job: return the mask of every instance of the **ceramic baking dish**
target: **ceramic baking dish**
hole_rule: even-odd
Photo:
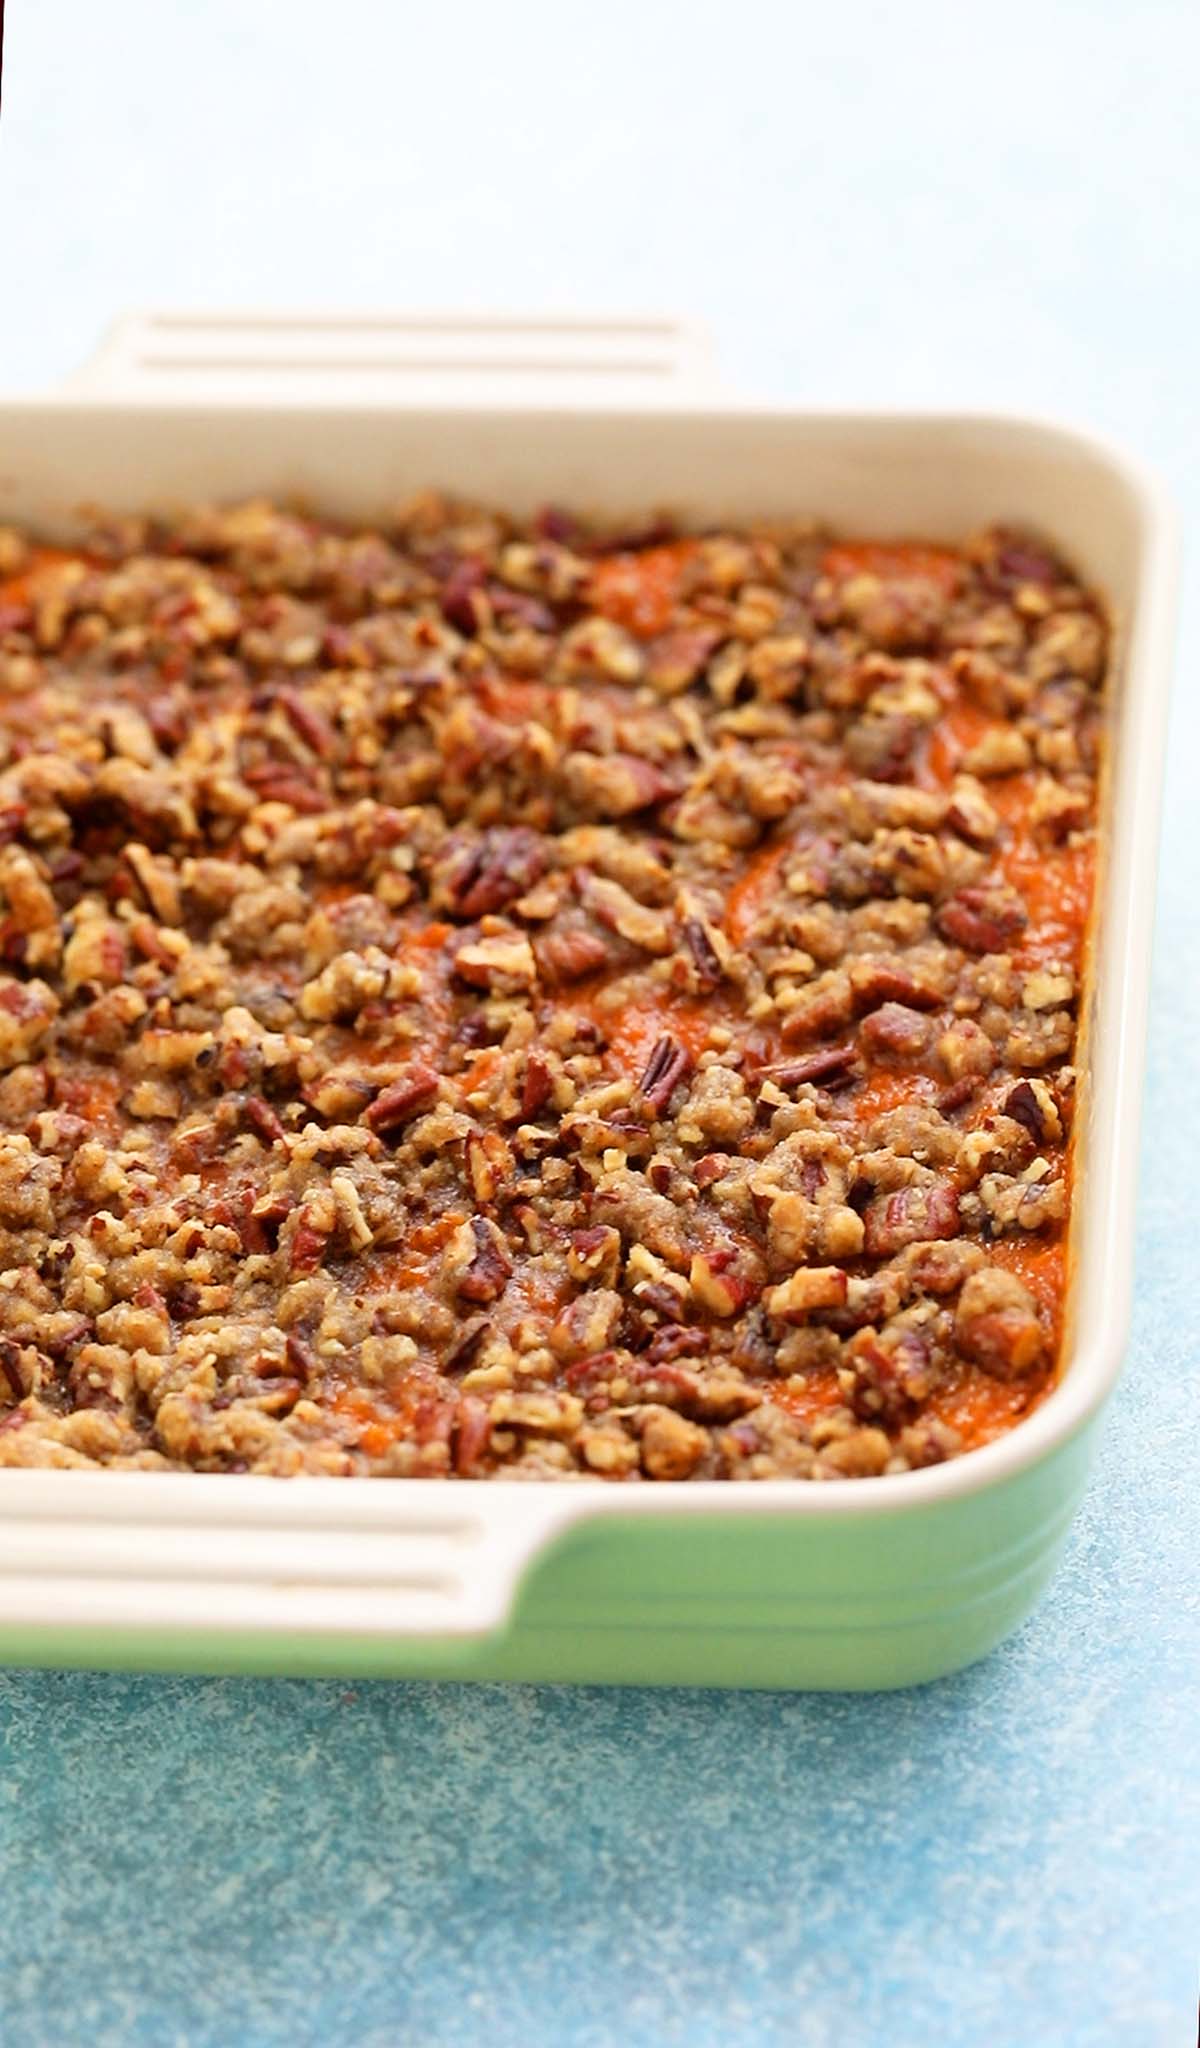
[[[209,1669],[839,1688],[898,1686],[929,1679],[978,1658],[1022,1621],[1051,1573],[1078,1501],[1125,1344],[1130,1298],[1139,1111],[1173,600],[1172,524],[1156,487],[1121,455],[1074,431],[1025,419],[772,410],[727,401],[709,382],[700,342],[673,323],[158,318],[121,322],[91,367],[64,393],[0,405],[0,516],[67,533],[81,503],[132,509],[257,493],[302,497],[333,513],[365,518],[428,483],[527,511],[548,498],[619,516],[664,505],[697,520],[811,513],[849,531],[952,539],[997,518],[1041,526],[1110,598],[1118,628],[1106,835],[1078,1146],[1071,1293],[1062,1382],[1030,1419],[993,1445],[942,1467],[873,1480],[745,1485],[277,1480],[256,1477],[16,1471],[0,1473],[0,1661]]]

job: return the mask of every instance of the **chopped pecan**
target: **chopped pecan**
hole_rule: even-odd
[[[655,1332],[645,1353],[646,1361],[655,1366],[669,1363],[682,1356],[703,1354],[709,1349],[710,1337],[704,1330],[669,1321]]]
[[[855,1009],[866,1012],[887,1003],[901,1003],[911,1010],[926,1011],[938,1008],[942,998],[936,989],[906,969],[889,960],[867,959],[853,964],[849,971]]]
[[[962,764],[965,770],[980,778],[998,778],[1021,772],[1029,767],[1032,757],[1029,743],[1017,728],[1010,726],[996,726],[987,731],[979,741],[964,754]]]
[[[990,1266],[970,1276],[963,1285],[955,1318],[955,1337],[962,1352],[994,1377],[1006,1380],[1019,1379],[1039,1367],[1046,1353],[1046,1337],[1034,1298],[1022,1282],[1006,1270]]]
[[[320,759],[330,759],[335,749],[335,733],[324,716],[298,689],[288,687],[277,692],[277,700],[293,730],[306,746]]]
[[[456,914],[470,921],[500,910],[522,895],[546,871],[546,848],[542,837],[526,827],[497,827],[485,832],[452,876],[449,889]]]
[[[536,1115],[552,1096],[554,1083],[550,1068],[544,1056],[536,1051],[531,1051],[527,1057],[521,1092],[521,1113],[527,1119]]]
[[[306,1084],[302,1092],[304,1099],[320,1116],[339,1121],[355,1121],[374,1095],[374,1085],[361,1074],[350,1070],[334,1067],[313,1082]]]
[[[857,1077],[859,1061],[853,1041],[819,1050],[803,1058],[781,1063],[770,1069],[772,1077],[780,1087],[790,1089],[809,1083],[833,1089],[846,1085]]]
[[[959,1196],[952,1183],[935,1181],[925,1186],[911,1185],[881,1196],[869,1203],[864,1213],[864,1248],[869,1258],[889,1258],[909,1244],[921,1241],[954,1238],[960,1229]]]
[[[922,730],[921,721],[900,713],[873,713],[857,721],[848,728],[845,741],[847,758],[859,772],[881,782],[897,782],[905,780],[911,772],[913,754]]]
[[[612,956],[609,943],[582,925],[564,925],[541,933],[534,944],[534,953],[540,978],[552,988],[581,980],[607,966]]]
[[[249,1253],[269,1253],[275,1249],[282,1225],[291,1213],[292,1199],[287,1193],[267,1194],[254,1202],[247,1201],[238,1211],[233,1221],[244,1250]],[[308,1223],[301,1218],[295,1238],[302,1240],[300,1251],[294,1253],[293,1264],[299,1266],[319,1264],[324,1251],[325,1237],[323,1232],[311,1229]]]
[[[872,1426],[858,1426],[841,1435],[828,1439],[821,1443],[817,1470],[827,1477],[854,1478],[877,1476],[885,1471],[893,1453],[891,1440],[884,1429]]]
[[[905,1274],[912,1285],[925,1294],[943,1296],[956,1292],[964,1280],[983,1263],[985,1254],[979,1244],[960,1238],[921,1243],[910,1247],[901,1254],[896,1270]]]
[[[1092,814],[1095,793],[1091,787],[1068,788],[1048,777],[1042,779],[1036,790],[1031,811],[1032,821],[1039,832],[1052,841],[1061,841],[1087,824]]]
[[[936,925],[945,938],[971,952],[982,954],[1000,952],[1021,934],[1028,921],[1028,913],[1019,895],[1010,886],[997,884],[962,888],[941,905],[935,914]]]
[[[804,991],[802,1001],[790,1009],[784,1019],[781,1035],[787,1044],[814,1038],[845,1027],[851,1021],[852,1011],[850,975],[841,970],[834,970],[821,976]]]
[[[600,1352],[612,1344],[625,1314],[625,1304],[620,1294],[610,1287],[596,1287],[582,1294],[563,1308],[548,1333],[548,1344],[558,1358],[569,1360]]]
[[[840,1307],[847,1301],[848,1276],[840,1267],[801,1267],[785,1282],[768,1290],[763,1297],[763,1305],[769,1314],[786,1321],[800,1321],[815,1311]]]
[[[491,582],[486,589],[493,617],[502,624],[525,628],[532,632],[543,634],[553,633],[557,626],[556,616],[549,606],[527,593],[514,591],[499,583]]]
[[[444,619],[461,633],[471,637],[476,633],[482,616],[482,597],[486,576],[483,564],[470,558],[455,562],[442,587],[439,602]]]
[[[701,1426],[686,1420],[671,1409],[655,1406],[644,1411],[640,1428],[643,1466],[649,1477],[661,1480],[677,1480],[689,1477],[709,1450],[709,1433]]]
[[[721,960],[716,950],[710,928],[699,917],[689,916],[682,921],[681,935],[693,962],[698,982],[703,989],[714,989],[724,977],[724,971]]]
[[[989,579],[1005,590],[1025,584],[1051,589],[1062,580],[1062,569],[1050,551],[1028,535],[997,529],[975,550],[981,555],[984,570]]]
[[[930,1345],[917,1330],[900,1330],[885,1343],[870,1325],[856,1332],[845,1346],[843,1366],[839,1374],[850,1408],[864,1421],[882,1421],[890,1427],[898,1427],[913,1418],[932,1385]]]
[[[491,1326],[489,1317],[479,1314],[468,1318],[461,1326],[441,1361],[441,1372],[452,1377],[464,1373],[471,1367]]]
[[[576,884],[581,898],[598,921],[641,950],[655,954],[664,954],[670,950],[672,942],[667,920],[663,913],[643,905],[617,882],[595,876],[584,870],[577,873]]]
[[[323,1261],[328,1245],[328,1229],[314,1226],[307,1210],[301,1210],[291,1241],[290,1270],[294,1273],[314,1272]],[[248,1251],[263,1250],[268,1248],[265,1236],[257,1243],[243,1231],[243,1241]],[[254,1220],[246,1218],[246,1224]]]
[[[1075,981],[1073,973],[1039,967],[1025,977],[1022,987],[1022,1003],[1026,1009],[1037,1011],[1053,1008],[1072,1001],[1075,995]]]
[[[901,1062],[919,1059],[927,1049],[932,1033],[930,1020],[916,1010],[898,1002],[885,1002],[866,1016],[860,1028],[860,1039],[874,1057],[888,1061]]]
[[[464,1299],[475,1302],[486,1303],[499,1299],[513,1270],[513,1263],[497,1230],[484,1217],[476,1216],[469,1220],[475,1248],[473,1257],[457,1282],[456,1292]]]
[[[611,1288],[616,1282],[620,1268],[621,1244],[619,1232],[611,1226],[595,1225],[573,1233],[568,1258],[568,1271],[575,1280]]]
[[[20,1360],[20,1347],[13,1341],[7,1338],[0,1338],[0,1369],[8,1385],[13,1402],[18,1403],[25,1399],[27,1390]]]
[[[582,534],[579,521],[569,509],[551,504],[547,504],[539,508],[533,519],[534,531],[543,539],[559,546],[569,547],[575,544]]]
[[[375,1131],[388,1132],[405,1123],[437,1094],[440,1079],[433,1069],[420,1062],[414,1062],[396,1080],[382,1090],[364,1112],[364,1121]]]
[[[251,1095],[245,1099],[242,1109],[243,1117],[252,1130],[269,1146],[282,1141],[286,1134],[284,1124],[276,1111],[262,1096]]]
[[[982,1077],[977,1074],[966,1074],[938,1095],[936,1105],[940,1114],[945,1117],[949,1117],[964,1107],[976,1094],[981,1084]]]
[[[958,1082],[966,1078],[981,1079],[990,1073],[996,1062],[996,1049],[984,1030],[972,1018],[964,1017],[956,1020],[937,1040],[937,1053],[952,1082]]]
[[[646,649],[646,677],[651,686],[662,696],[674,696],[697,681],[722,638],[721,629],[714,627],[685,627],[676,629],[653,640]]]
[[[26,805],[22,803],[0,804],[0,845],[7,845],[19,836],[24,828],[28,813]]]
[[[691,1295],[702,1310],[721,1318],[727,1318],[736,1314],[757,1291],[745,1273],[737,1271],[731,1264],[712,1254],[698,1253],[692,1258],[689,1277]]]
[[[316,1373],[318,1366],[317,1356],[311,1345],[296,1331],[289,1331],[286,1341],[286,1354],[288,1362],[303,1379],[309,1379]]]
[[[637,1283],[635,1291],[639,1308],[650,1311],[651,1317],[661,1317],[668,1321],[678,1319],[684,1304],[684,1293],[678,1282],[646,1281],[642,1280]]]
[[[969,776],[960,776],[955,783],[950,806],[947,815],[947,822],[973,845],[980,847],[988,845],[996,837],[1001,821],[979,785]]]
[[[639,1084],[644,1101],[658,1114],[665,1111],[676,1088],[689,1078],[694,1064],[691,1053],[672,1033],[664,1033],[654,1044]]]
[[[620,753],[605,755],[579,751],[567,755],[562,765],[562,773],[569,795],[585,814],[606,818],[622,818],[644,810],[676,794],[675,787],[670,778],[652,762],[639,756]]]
[[[510,1184],[514,1173],[514,1158],[506,1140],[495,1130],[468,1132],[465,1144],[466,1167],[475,1199],[484,1205],[494,1202],[502,1189]]]
[[[329,807],[330,799],[310,781],[273,763],[265,763],[245,771],[244,778],[255,790],[260,802],[286,805],[301,815],[315,815],[323,812]]]
[[[471,1476],[477,1472],[489,1446],[492,1424],[488,1406],[476,1396],[464,1394],[460,1400],[456,1411],[453,1437],[455,1470],[461,1476]]]
[[[563,1383],[574,1390],[592,1391],[615,1378],[630,1365],[629,1352],[608,1347],[602,1351],[581,1355],[565,1365],[562,1372]]]
[[[528,937],[513,930],[483,937],[459,948],[454,960],[454,971],[462,980],[481,988],[529,986],[537,980],[537,965]]]
[[[1063,1133],[1061,1119],[1057,1104],[1045,1082],[1035,1079],[1021,1081],[1004,1097],[1003,1107],[1005,1114],[1024,1126],[1038,1145],[1061,1142]]]

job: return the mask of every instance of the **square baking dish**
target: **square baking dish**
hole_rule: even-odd
[[[499,1481],[345,1481],[180,1474],[0,1472],[0,1662],[205,1670],[832,1688],[896,1687],[931,1679],[982,1656],[1026,1616],[1053,1570],[1078,1502],[1125,1345],[1130,1303],[1138,1132],[1165,721],[1174,618],[1174,526],[1157,486],[1121,455],[1075,431],[1023,418],[779,410],[728,401],[711,384],[701,339],[671,321],[560,322],[145,317],[120,322],[94,362],[63,394],[0,403],[0,517],[68,536],[83,505],[132,510],[266,493],[362,520],[430,484],[526,513],[549,499],[615,518],[666,506],[688,521],[811,514],[850,532],[953,540],[997,519],[1043,528],[1109,600],[1117,629],[1095,955],[1086,1015],[1067,1326],[1060,1382],[1032,1416],[995,1443],[943,1466],[871,1480],[618,1486],[597,1479],[548,1486]]]

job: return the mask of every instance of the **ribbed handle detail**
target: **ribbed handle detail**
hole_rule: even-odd
[[[663,403],[711,392],[714,382],[709,337],[695,324],[670,317],[519,318],[423,314],[374,315],[198,314],[152,312],[124,316],[114,324],[95,355],[71,380],[71,389],[114,398],[277,402],[296,398],[412,405],[518,405]]]

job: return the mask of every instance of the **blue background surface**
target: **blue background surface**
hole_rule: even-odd
[[[865,1700],[0,1674],[0,2035],[8,2048],[53,2044],[408,2044],[809,2044],[842,2048],[1169,2048],[1194,2041],[1200,1914],[1200,1472],[1196,1305],[1200,884],[1195,853],[1197,582],[1189,575],[1168,791],[1134,1339],[1100,1469],[1054,1592],[1018,1639],[974,1672],[914,1695]],[[799,5],[613,0],[601,11],[465,0],[438,15],[355,0],[213,0],[185,11],[146,0],[10,0],[0,148],[0,383],[36,389],[78,364],[109,316],[126,305],[684,310],[708,319],[734,382],[780,398],[1001,404],[1071,417],[1130,443],[1160,467],[1188,516],[1200,509],[1196,258],[1200,176],[1194,97],[1200,18],[1191,4]]]

